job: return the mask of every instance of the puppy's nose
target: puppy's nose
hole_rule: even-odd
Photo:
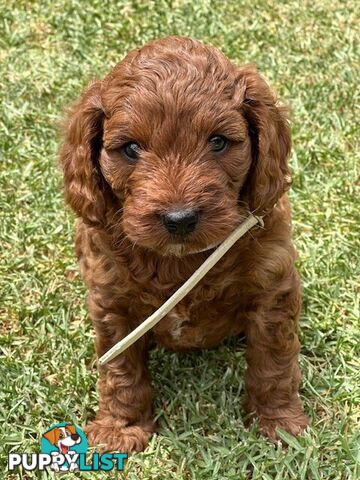
[[[184,236],[194,231],[198,222],[199,214],[194,210],[190,209],[178,210],[174,210],[161,215],[161,219],[163,224],[169,233],[176,235]]]
[[[76,434],[72,434],[71,437],[72,440],[76,441],[80,438],[78,434],[74,433]]]

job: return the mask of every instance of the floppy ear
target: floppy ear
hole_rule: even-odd
[[[55,444],[57,440],[57,429],[56,427],[43,434],[43,437],[47,439],[51,444],[55,445]]]
[[[101,104],[100,90],[101,82],[96,82],[91,85],[74,105],[70,109],[68,119],[65,125],[65,141],[60,150],[60,161],[64,174],[64,182],[65,198],[67,202],[80,217],[87,223],[94,226],[100,226],[105,224],[107,196],[109,188],[101,173],[98,160],[102,143],[104,113]]]
[[[291,146],[290,130],[287,118],[286,109],[277,105],[277,99],[266,82],[257,72],[253,66],[247,66],[240,70],[240,77],[244,92],[242,110],[248,123],[252,146],[252,162],[249,174],[243,190],[242,194],[248,201],[250,210],[258,215],[262,215],[270,210],[289,187],[291,183],[288,165],[288,158]]]

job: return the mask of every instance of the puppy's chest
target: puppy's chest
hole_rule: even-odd
[[[189,306],[183,305],[177,305],[165,318],[162,326],[160,326],[158,333],[161,333],[162,327],[165,333],[171,336],[174,342],[181,342],[181,337],[185,330],[191,328],[192,323],[190,314],[190,310]]]
[[[207,348],[216,345],[229,336],[242,330],[238,320],[237,310],[239,309],[239,303],[236,299],[232,287],[236,290],[233,280],[229,279],[222,285],[206,286],[198,287],[192,292],[181,302],[172,309],[167,316],[163,319],[154,327],[153,331],[156,341],[171,349],[178,350],[196,348]]]

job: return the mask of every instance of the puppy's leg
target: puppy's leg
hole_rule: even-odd
[[[300,349],[300,345],[297,334],[297,320],[300,308],[300,299],[299,284],[296,274],[291,280],[289,289],[281,294],[267,300],[264,298],[262,303],[248,316],[247,337],[247,350],[246,355],[248,366],[245,377],[245,381],[247,394],[245,404],[246,412],[258,415],[258,424],[261,432],[272,440],[276,439],[276,428],[281,428],[296,436],[308,423],[308,418],[304,415],[302,405],[298,392],[301,375],[298,363],[298,356]]]
[[[154,424],[152,418],[152,398],[149,374],[147,370],[147,340],[143,337],[123,353],[112,360],[104,366],[100,367],[100,378],[98,386],[100,399],[99,410],[95,420],[88,425],[85,430],[90,444],[100,446],[105,450],[116,450],[124,452],[143,451],[154,429]],[[97,334],[96,343],[97,353],[99,357],[130,331],[125,314],[109,313],[109,307],[105,310],[99,304],[95,305],[90,296],[90,310],[94,326]]]

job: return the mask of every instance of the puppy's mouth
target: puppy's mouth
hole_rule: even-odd
[[[161,251],[162,255],[171,256],[183,257],[187,255],[192,255],[205,252],[216,249],[222,242],[223,240],[218,241],[204,247],[196,247],[190,242],[185,239],[183,241],[179,240],[173,243],[169,243],[162,248]]]
[[[186,209],[182,212],[176,211],[168,218],[161,218],[157,215],[151,214],[147,215],[141,214],[136,216],[136,212],[125,215],[123,225],[123,232],[133,245],[151,250],[164,257],[170,256],[181,257],[197,254],[206,254],[217,248],[227,237],[237,225],[241,219],[241,213],[235,209],[210,213],[203,210],[199,219],[193,217],[193,211]]]
[[[64,455],[66,455],[67,454],[69,450],[69,446],[62,444],[60,444],[61,453]]]

